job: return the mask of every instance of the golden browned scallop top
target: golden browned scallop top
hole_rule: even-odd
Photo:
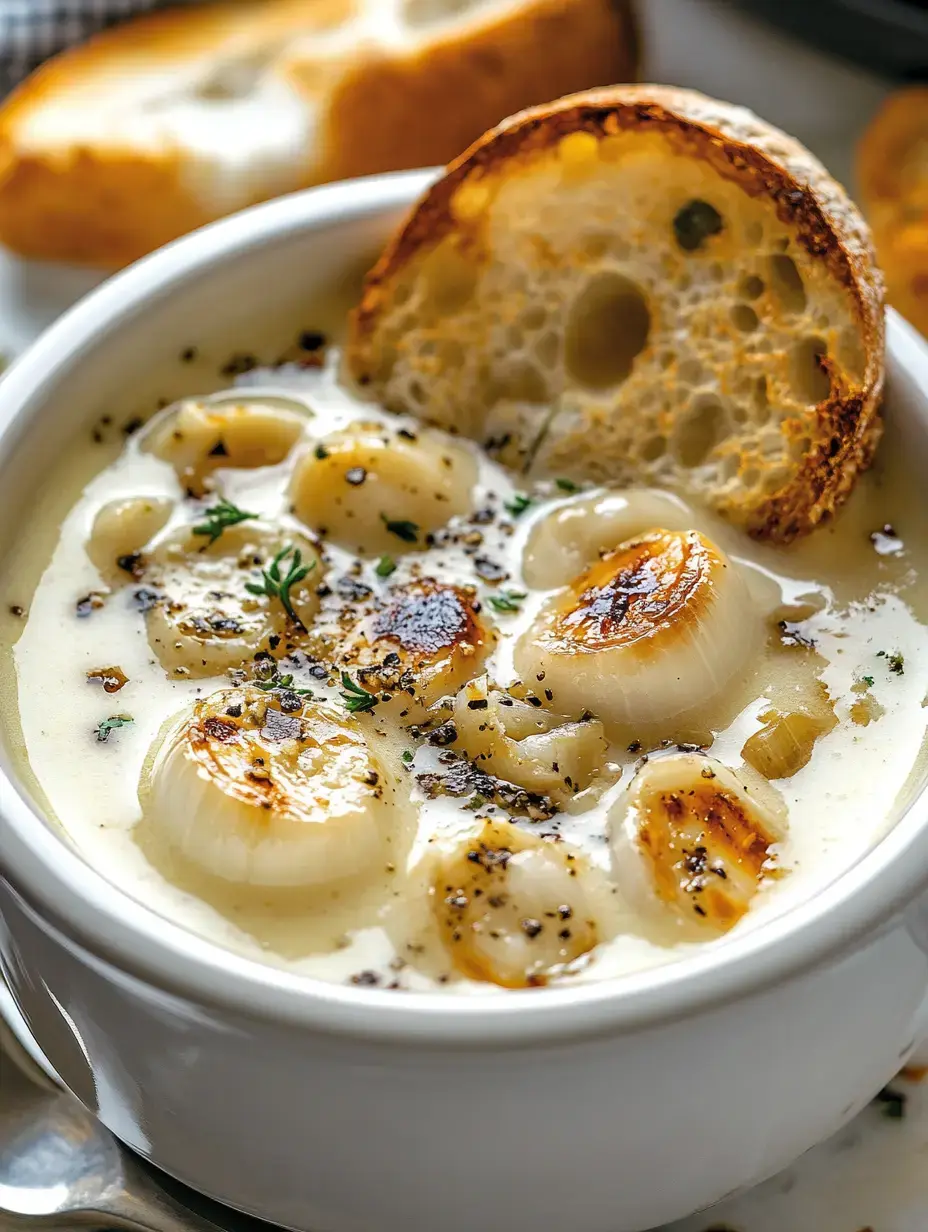
[[[418,657],[433,657],[465,643],[475,647],[483,644],[485,635],[471,601],[460,588],[427,579],[395,591],[387,606],[376,615],[372,623],[372,631],[375,639],[393,644],[403,651]]]
[[[677,790],[659,790],[642,802],[639,843],[652,862],[655,890],[661,899],[669,904],[688,899],[694,912],[725,931],[747,911],[751,895],[734,892],[742,881],[748,887],[756,885],[765,871],[774,839],[760,824],[756,815],[733,793],[722,788],[709,776],[698,783],[691,781]]]
[[[623,545],[593,565],[568,588],[548,630],[548,639],[564,652],[591,652],[644,642],[661,634],[678,635],[701,620],[712,600],[713,572],[726,567],[709,541],[698,532],[656,530]]]
[[[254,687],[221,691],[197,702],[180,732],[173,737],[184,741],[190,758],[208,778],[222,783],[225,794],[244,804],[264,810],[269,820],[273,812],[285,811],[308,819],[317,798],[331,786],[325,776],[316,776],[314,766],[320,748],[333,746],[355,746],[359,752],[364,748],[363,736],[335,713],[309,699],[285,690],[269,694]],[[296,785],[315,781],[315,795],[304,799]],[[372,791],[378,787],[376,775],[369,782]]]
[[[477,673],[495,644],[495,634],[478,613],[474,595],[465,588],[423,578],[392,589],[377,608],[361,617],[343,644],[340,654],[341,666],[356,670],[362,686],[382,692],[382,701],[390,694],[428,704],[455,690]]]

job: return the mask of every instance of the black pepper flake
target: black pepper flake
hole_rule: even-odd
[[[209,451],[209,456],[216,457],[228,457],[228,450],[224,442],[220,439],[216,443]]]
[[[104,596],[98,592],[92,592],[87,595],[77,600],[75,606],[76,615],[80,618],[85,618],[90,616],[93,611],[98,610],[104,606]]]
[[[198,352],[195,346],[189,346],[184,348],[180,355],[181,362],[188,363],[192,362],[197,358]]]
[[[162,601],[163,597],[161,593],[148,588],[139,588],[132,593],[132,601],[135,608],[141,612],[146,612],[154,608]]]
[[[143,564],[143,558],[141,553],[136,552],[117,557],[115,562],[118,568],[136,578],[140,577],[144,571]]]
[[[882,1114],[889,1119],[903,1119],[906,1114],[906,1107],[908,1095],[887,1085],[874,1098],[874,1102],[882,1105]]]
[[[397,433],[398,436],[406,440],[415,442],[418,438],[416,433],[406,428],[400,428]]]
[[[220,372],[222,376],[235,376],[242,375],[251,371],[258,367],[258,360],[254,355],[247,353],[237,353],[230,357],[228,361],[221,367]]]
[[[377,972],[370,970],[364,970],[355,974],[350,977],[350,983],[357,986],[372,987],[378,986],[381,982],[382,978]]]
[[[509,575],[502,563],[484,555],[479,555],[474,557],[474,570],[482,580],[490,582],[505,580]]]
[[[538,920],[534,918],[525,918],[520,921],[520,926],[522,930],[529,939],[533,939],[539,935],[543,930],[543,924]]]
[[[468,702],[467,705],[468,709],[477,711],[478,710],[484,710],[488,708],[488,699],[476,699]]]
[[[9,614],[16,618],[22,618],[25,614],[25,609],[21,605],[13,604],[8,607]]]
[[[320,331],[312,330],[304,330],[299,334],[298,341],[298,345],[303,351],[314,352],[319,350],[326,346],[327,340],[325,334]]]
[[[135,416],[126,421],[122,427],[123,434],[128,437],[140,430],[144,423],[143,419],[139,416]]]

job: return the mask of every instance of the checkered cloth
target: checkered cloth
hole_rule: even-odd
[[[108,25],[160,6],[165,0],[0,0],[0,93],[5,93],[45,59],[72,44],[80,41]]]

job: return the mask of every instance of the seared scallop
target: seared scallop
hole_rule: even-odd
[[[364,689],[397,699],[405,708],[415,703],[426,706],[453,692],[479,672],[495,641],[495,635],[475,609],[472,595],[460,588],[426,578],[392,589],[376,610],[360,619],[340,651],[341,666],[350,670]]]
[[[294,474],[290,493],[296,517],[326,538],[362,555],[392,554],[425,549],[427,536],[444,526],[452,516],[469,513],[477,469],[472,452],[439,434],[417,426],[415,431],[361,422],[321,439],[300,461]]]
[[[718,547],[698,532],[659,529],[622,544],[552,597],[515,649],[515,665],[525,679],[543,678],[554,709],[573,717],[588,710],[612,727],[653,724],[679,716],[711,700],[746,663],[760,639],[760,625],[745,582],[738,569]]]
[[[609,822],[616,879],[631,905],[652,921],[674,924],[683,934],[694,938],[724,934],[747,913],[762,883],[776,870],[776,845],[786,836],[785,807],[771,787],[743,770],[737,774],[715,759],[699,754],[676,754],[649,760],[638,772],[614,808]]]
[[[250,688],[223,690],[197,701],[163,732],[139,790],[146,823],[186,860],[211,875],[233,883],[272,887],[298,886],[317,887],[376,869],[389,855],[393,814],[390,783],[357,724],[324,702]]]
[[[138,604],[146,613],[149,642],[167,673],[192,677],[212,676],[239,666],[269,646],[272,637],[279,640],[309,624],[318,607],[317,585],[322,581],[322,564],[315,545],[307,538],[255,520],[228,528],[211,543],[193,529],[180,531],[161,542],[150,552],[142,586],[135,591]]]
[[[441,862],[431,892],[438,929],[457,971],[468,978],[511,988],[537,987],[575,968],[600,940],[600,929],[585,882],[594,875],[582,858],[562,843],[529,835],[510,823],[487,822],[480,831],[463,842]]]

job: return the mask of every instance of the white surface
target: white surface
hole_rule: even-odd
[[[647,78],[693,86],[746,105],[800,137],[851,187],[851,150],[857,133],[886,91],[885,85],[861,72],[829,62],[731,10],[727,5],[703,0],[643,0],[648,57]],[[748,1196],[674,1225],[674,1232],[700,1232],[721,1224],[745,1232],[851,1232],[871,1226],[875,1232],[923,1232],[928,1225],[928,1178],[924,1165],[928,1147],[928,1083],[923,1087],[904,1086],[910,1097],[909,1114],[903,1122],[887,1120],[878,1109],[868,1109],[850,1126],[785,1173]],[[25,266],[0,255],[0,350],[14,354],[62,309],[97,281],[90,273]],[[871,995],[861,987],[861,1004]]]

